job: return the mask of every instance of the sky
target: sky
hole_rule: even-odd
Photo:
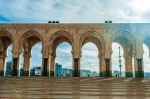
[[[112,20],[114,24],[115,23],[150,23],[150,8],[149,3],[150,5],[150,0],[96,0],[0,0],[0,23],[46,23],[50,20],[59,20],[60,23],[104,23],[105,20]],[[97,71],[99,70],[98,65],[97,49],[95,45],[91,43],[88,43],[83,46],[82,50],[81,65],[81,69],[89,69]],[[56,54],[57,54],[56,61],[57,62],[68,68],[72,68],[72,60],[71,47],[68,43],[64,42],[57,47]],[[37,43],[33,48],[31,62],[31,67],[38,66],[40,65],[42,60],[40,59],[42,58],[41,51],[41,43]],[[115,60],[112,60],[112,65],[114,70],[117,69],[119,70],[118,63],[118,46],[115,42],[114,44],[112,44],[113,48],[113,52],[112,57]],[[145,46],[144,49],[144,56],[145,71],[148,70],[149,66],[148,67],[149,63],[148,53],[148,49],[147,51]],[[8,57],[7,61],[11,60],[11,45],[8,49]],[[123,50],[121,53],[122,57],[123,55]],[[124,62],[122,61],[122,65],[124,65]],[[124,67],[122,67],[122,70],[124,70]]]

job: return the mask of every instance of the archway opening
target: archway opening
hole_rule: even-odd
[[[55,66],[55,71],[54,76],[57,77],[72,77],[72,52],[71,54],[72,47],[68,42],[64,42],[62,43],[61,43],[57,46],[56,51],[56,60],[55,58],[56,62],[55,60],[55,65],[54,68]]]
[[[5,76],[11,76],[12,72],[12,44],[8,46],[7,51],[7,57],[5,61]]]
[[[43,42],[42,38],[39,37],[33,34],[32,35],[32,30],[31,33],[29,33],[22,37],[22,39],[20,41],[20,50],[22,50],[23,52],[23,62],[20,62],[20,67],[22,63],[23,67],[24,68],[21,68],[20,72],[21,70],[23,71],[23,75],[26,76],[30,76],[41,75],[42,71],[41,73],[42,69],[41,71],[41,67],[42,56],[41,58],[42,40]],[[40,67],[40,68],[37,69],[37,72],[36,69],[37,67]],[[32,36],[27,35],[29,34]],[[22,49],[23,46],[23,50]],[[40,56],[40,60],[39,58]]]
[[[90,42],[87,43],[82,46],[82,55],[81,59],[80,72],[80,77],[99,77],[99,62],[98,53],[98,49],[95,44],[94,44]]]
[[[23,58],[24,54],[24,49],[22,47],[22,53],[20,55],[19,68],[20,71],[19,72],[20,76],[23,76],[23,72],[24,62],[24,56]]]
[[[123,58],[124,54],[123,48],[119,43],[113,42],[112,45],[112,50],[113,52],[111,57],[112,61],[112,76],[115,77],[125,77],[125,67],[124,56]]]
[[[32,47],[31,52],[31,58],[30,71],[30,76],[41,76],[42,74],[42,52],[41,54],[42,46],[42,42],[37,42],[39,43],[34,43],[36,44]]]
[[[144,51],[143,58],[144,72],[144,77],[150,77],[150,59],[149,56],[150,58],[149,54],[150,56],[149,49],[148,45],[144,44],[143,45],[143,49]]]
[[[7,34],[6,32],[3,37],[2,35],[0,38],[0,51],[1,61],[2,61],[0,65],[1,65],[0,68],[0,70],[3,72],[0,72],[0,75],[9,76],[11,76],[12,72],[12,45],[13,47],[12,43],[12,39],[10,38],[8,38],[10,37],[5,35],[6,34]],[[3,31],[2,32],[3,34]]]

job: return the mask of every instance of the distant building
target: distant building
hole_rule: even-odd
[[[62,76],[65,77],[72,77],[72,69],[64,68],[62,68]]]
[[[112,76],[115,77],[120,77],[120,72],[118,70],[114,70]]]
[[[144,77],[150,77],[150,72],[144,72]]]
[[[120,77],[120,71],[116,70],[114,70],[112,74],[113,77]],[[123,70],[121,73],[121,77],[125,77],[125,72]]]
[[[6,62],[6,71],[5,75],[7,76],[12,74],[12,69],[11,71],[12,64],[11,60],[10,62]]]
[[[30,72],[30,76],[37,76],[41,75],[41,74],[40,70],[41,72],[41,67],[35,67],[31,69]],[[39,70],[38,71],[38,72],[35,71]]]
[[[91,77],[99,77],[99,75],[96,71],[92,71],[94,72],[91,72]]]
[[[61,65],[57,63],[55,63],[55,76],[57,77],[61,77],[62,75],[62,65]]]
[[[82,70],[84,69],[80,70],[80,77],[99,77],[99,73],[95,72],[97,71],[84,70]]]
[[[20,76],[23,76],[23,68],[20,68]]]

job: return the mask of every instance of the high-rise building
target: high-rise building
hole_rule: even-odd
[[[62,76],[65,77],[72,77],[72,69],[64,68],[62,68]]]
[[[62,65],[61,65],[57,63],[55,63],[55,76],[57,77],[61,77],[62,75]]]
[[[10,61],[11,62],[7,62],[6,65],[6,71],[5,75],[8,76],[6,75],[11,75],[12,73],[11,66],[12,68],[12,62]]]

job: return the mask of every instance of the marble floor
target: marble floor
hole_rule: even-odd
[[[53,99],[150,99],[150,78],[81,78],[77,77],[71,78],[66,78],[58,77],[60,78],[50,77],[12,77],[10,76],[6,77],[2,77],[1,75],[0,80],[0,99],[46,99],[44,98]]]

